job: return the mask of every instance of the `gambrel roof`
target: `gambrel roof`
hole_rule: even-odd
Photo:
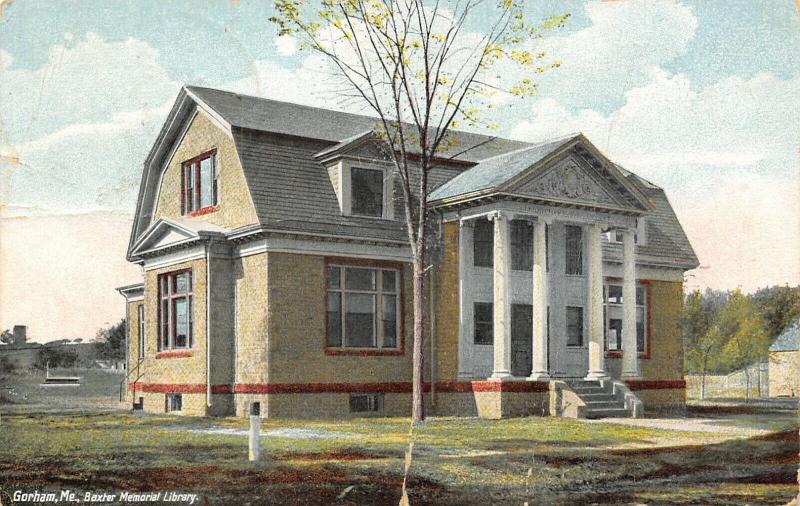
[[[229,231],[229,236],[238,237],[254,229],[326,236],[347,237],[357,240],[404,244],[408,238],[401,220],[392,221],[343,215],[323,160],[357,144],[376,128],[376,118],[260,98],[201,87],[187,86],[182,89],[146,161],[129,250],[129,256],[144,234],[151,230],[159,175],[186,125],[197,110],[202,110],[233,138],[259,222],[245,228]],[[518,182],[515,178],[539,162],[565,153],[579,145],[603,159],[604,175],[598,181],[613,201],[629,214],[646,215],[647,244],[638,250],[655,264],[685,269],[697,267],[697,259],[662,189],[609,162],[581,134],[536,144],[454,130],[452,134],[457,141],[450,151],[441,153],[442,160],[429,175],[432,203],[442,202]],[[611,260],[621,256],[618,245],[608,244],[603,247]],[[402,216],[402,204],[397,202],[395,216]]]

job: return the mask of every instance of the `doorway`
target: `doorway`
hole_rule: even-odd
[[[511,309],[511,372],[514,377],[526,377],[530,375],[532,368],[532,306],[525,304],[512,304]]]

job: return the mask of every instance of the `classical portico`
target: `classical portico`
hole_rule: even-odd
[[[621,332],[621,344],[615,344],[615,354],[622,350],[622,379],[638,379],[636,233],[650,206],[645,197],[629,184],[618,170],[579,137],[573,140],[572,150],[556,151],[559,155],[527,164],[525,151],[518,153],[519,159],[498,159],[478,166],[454,179],[454,188],[437,189],[436,196],[456,195],[470,185],[478,185],[517,164],[515,173],[477,195],[443,204],[443,220],[459,222],[459,377],[465,379],[519,380],[542,381],[559,378],[611,379],[605,363],[607,324],[604,293],[610,265],[621,266],[622,276],[615,274],[615,283],[622,282],[622,293],[614,298],[621,307],[621,328],[614,328],[615,337]],[[612,235],[615,243],[621,238],[621,255],[604,259],[604,248]]]
[[[623,378],[635,378],[639,376],[636,336],[636,273],[634,237],[636,220],[628,216],[610,216],[582,210],[568,210],[511,202],[495,204],[496,209],[459,216],[459,288],[460,322],[459,376],[463,378],[487,378],[500,381],[517,380],[546,381],[554,377],[574,377],[574,371],[557,371],[551,365],[552,347],[562,344],[564,340],[552,338],[561,330],[548,328],[551,320],[562,322],[565,304],[550,304],[564,299],[563,294],[552,294],[553,290],[571,290],[561,281],[550,282],[551,277],[560,277],[548,268],[548,231],[569,225],[581,227],[586,258],[584,274],[569,277],[568,284],[583,285],[583,289],[572,290],[582,295],[585,318],[583,333],[586,341],[570,352],[586,355],[586,368],[580,375],[592,380],[610,379],[605,367],[603,295],[604,273],[602,252],[603,234],[611,230],[622,232],[624,239],[623,272]],[[525,302],[531,306],[530,333],[531,364],[528,373],[522,376],[512,374],[512,306]],[[512,270],[512,222],[522,220],[532,223],[532,270]],[[486,345],[475,345],[475,303],[490,299],[492,304],[491,322],[493,330],[490,373],[480,367],[481,355],[486,356]],[[492,244],[493,268],[476,267],[474,263],[475,224],[477,220],[490,220],[493,233]],[[551,255],[564,254],[563,248],[551,244]],[[554,259],[551,264],[560,264]]]

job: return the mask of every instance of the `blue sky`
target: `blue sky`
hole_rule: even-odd
[[[543,41],[541,47],[564,63],[560,69],[541,78],[537,98],[505,103],[499,109],[500,135],[536,140],[582,130],[607,156],[665,188],[704,266],[690,275],[688,286],[751,289],[768,284],[800,282],[800,176],[798,169],[800,126],[800,20],[794,0],[726,1],[631,0],[594,2],[530,1],[530,19],[570,11],[568,25]],[[9,301],[1,295],[33,282],[53,285],[51,272],[32,262],[26,248],[53,251],[51,265],[81,274],[88,260],[105,265],[103,274],[88,278],[91,288],[74,286],[75,275],[64,279],[65,294],[88,290],[87,310],[101,307],[82,331],[120,314],[121,305],[112,287],[135,280],[139,273],[122,261],[143,160],[181,85],[187,82],[315,105],[332,105],[320,60],[298,49],[289,38],[278,39],[269,21],[271,2],[237,1],[72,1],[37,2],[20,0],[6,7],[0,22],[0,198],[0,244],[19,244],[19,251],[0,250],[0,300],[0,327],[35,317],[45,300]],[[29,236],[36,219],[47,219],[53,233],[42,237]],[[75,254],[75,235],[108,251],[87,248],[84,257]],[[114,222],[94,227],[100,219]]]

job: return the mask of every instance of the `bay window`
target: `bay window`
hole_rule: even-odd
[[[193,331],[193,309],[192,274],[190,269],[176,272],[163,274],[158,277],[159,295],[159,323],[158,350],[181,349],[192,348],[194,344]]]
[[[328,265],[326,274],[327,294],[327,348],[358,348],[395,349],[399,348],[400,322],[400,271],[394,268],[381,268],[341,265]]]

